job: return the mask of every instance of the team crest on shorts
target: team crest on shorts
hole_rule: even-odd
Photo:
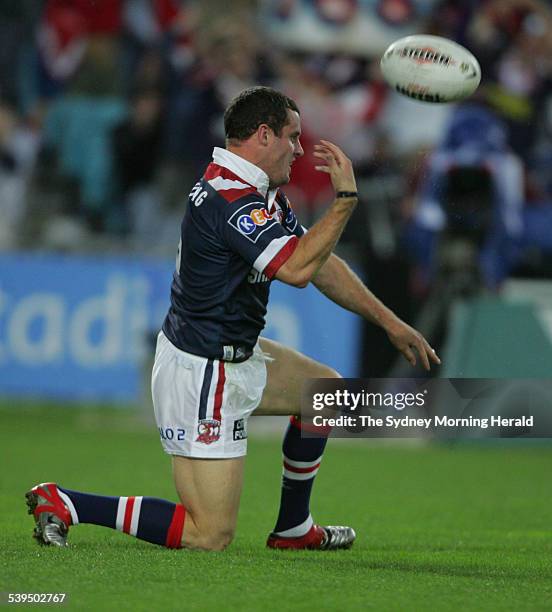
[[[204,419],[199,421],[198,428],[198,436],[196,440],[197,441],[208,445],[215,442],[219,440],[220,436],[220,428],[221,424],[220,421],[213,419]]]

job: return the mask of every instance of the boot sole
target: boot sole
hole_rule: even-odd
[[[31,490],[25,494],[27,509],[28,507],[28,514],[33,515],[35,522],[35,527],[33,531],[33,537],[37,542],[40,546],[50,545],[50,542],[44,541],[43,532],[40,523],[34,514],[36,508],[38,504],[38,497],[37,493]]]

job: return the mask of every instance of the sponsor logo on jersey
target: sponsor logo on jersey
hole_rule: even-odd
[[[248,235],[253,233],[256,228],[256,224],[253,220],[250,215],[244,214],[238,218],[237,223],[238,228],[243,234]]]
[[[260,272],[253,268],[249,272],[247,279],[248,283],[253,284],[260,283],[269,282],[270,279],[264,274]]]
[[[254,223],[259,226],[266,224],[266,222],[272,219],[272,215],[265,209],[255,209],[250,212],[250,216]]]
[[[289,227],[290,229],[294,229],[295,225],[296,225],[297,221],[294,211],[290,209],[290,211],[289,209],[285,218],[285,225]]]
[[[273,205],[271,209],[271,218],[273,219],[277,219],[281,225],[283,223],[285,215],[285,214],[280,202],[279,202],[277,198],[273,203]]]
[[[221,425],[220,421],[213,419],[204,419],[199,421],[198,428],[198,436],[195,441],[209,445],[213,443],[220,439],[220,429]]]
[[[269,231],[276,219],[276,214],[272,215],[263,207],[264,202],[254,202],[253,204],[258,204],[259,208],[249,210],[251,204],[244,205],[232,214],[228,220],[227,223],[253,243],[257,242],[259,238],[265,231]]]
[[[239,419],[234,421],[233,432],[233,440],[236,441],[247,439],[247,433],[245,421],[244,419]]]
[[[223,348],[223,356],[221,360],[231,362],[239,362],[244,361],[253,353],[245,348],[240,346],[236,347],[231,345],[224,345]]]
[[[235,352],[234,358],[236,361],[244,359],[246,356],[246,352],[244,348],[240,347],[236,347]]]

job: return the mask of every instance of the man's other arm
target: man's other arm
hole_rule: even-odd
[[[430,361],[440,365],[440,360],[435,352],[421,333],[408,325],[398,317],[375,296],[343,260],[333,253],[320,269],[313,279],[313,284],[327,297],[344,308],[383,328],[394,346],[403,353],[405,357],[412,365],[416,365],[416,358],[412,349],[416,349],[426,370],[430,370]]]

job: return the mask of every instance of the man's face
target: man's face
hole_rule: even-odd
[[[270,188],[274,188],[287,183],[290,181],[291,167],[294,161],[305,153],[304,152],[299,141],[301,133],[300,117],[297,112],[288,109],[288,121],[282,130],[280,136],[271,133],[271,140],[266,161],[263,168],[269,176]]]

